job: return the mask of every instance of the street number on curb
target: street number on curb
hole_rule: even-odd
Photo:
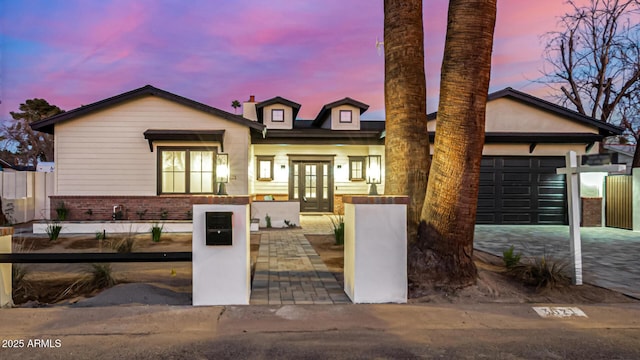
[[[576,307],[533,307],[533,309],[540,317],[545,318],[557,318],[580,317],[587,317],[587,315],[580,309]]]

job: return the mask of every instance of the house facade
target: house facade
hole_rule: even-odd
[[[241,117],[151,86],[147,86],[33,123],[32,129],[55,134],[55,189],[51,201],[51,215],[62,202],[69,210],[69,220],[109,220],[119,208],[127,219],[148,218],[189,219],[192,204],[207,203],[220,194],[249,195],[254,201],[269,200],[297,202],[301,212],[342,212],[342,195],[369,194],[372,183],[380,194],[384,194],[384,121],[365,121],[360,118],[369,106],[348,97],[325,104],[314,119],[304,120],[297,119],[301,104],[281,97],[258,101],[252,97],[244,103]],[[564,165],[563,155],[570,149],[584,155],[598,151],[597,143],[607,136],[619,134],[622,130],[512,89],[490,95],[487,107],[487,126],[478,217],[480,223],[562,223],[566,221],[566,206],[564,202],[564,180],[555,174],[555,168]],[[429,114],[430,137],[435,137],[437,114]]]

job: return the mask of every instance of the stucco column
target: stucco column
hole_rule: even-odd
[[[409,198],[405,196],[344,196],[345,217],[344,274],[344,286],[345,292],[354,303],[407,303],[407,206]]]
[[[6,264],[0,264],[0,308],[11,307],[13,306],[12,295],[12,264]],[[12,253],[12,238],[14,229],[11,227],[0,227],[0,253]]]
[[[250,301],[251,284],[250,279],[251,272],[250,259],[250,235],[249,196],[225,196],[212,198],[212,204],[193,206],[192,267],[192,297],[194,306],[225,305],[248,305]],[[226,232],[226,218],[231,215],[231,243],[225,243],[215,242]],[[206,220],[210,216],[220,216],[222,227],[214,226]]]

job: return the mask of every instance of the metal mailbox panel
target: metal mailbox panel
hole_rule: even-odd
[[[211,246],[228,245],[232,245],[232,224],[233,212],[205,212],[206,220],[206,245]]]

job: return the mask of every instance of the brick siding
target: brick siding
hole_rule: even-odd
[[[57,219],[56,209],[62,202],[68,210],[67,221],[83,221],[88,220],[103,221],[112,220],[114,206],[123,206],[123,220],[140,220],[139,212],[147,211],[141,219],[146,220],[160,220],[162,212],[166,210],[167,220],[189,220],[193,204],[224,204],[241,205],[249,203],[249,196],[195,196],[170,195],[166,196],[51,196],[51,219]],[[90,208],[92,215],[86,214]]]
[[[587,227],[595,227],[602,226],[602,198],[581,198],[582,202],[582,226]]]

